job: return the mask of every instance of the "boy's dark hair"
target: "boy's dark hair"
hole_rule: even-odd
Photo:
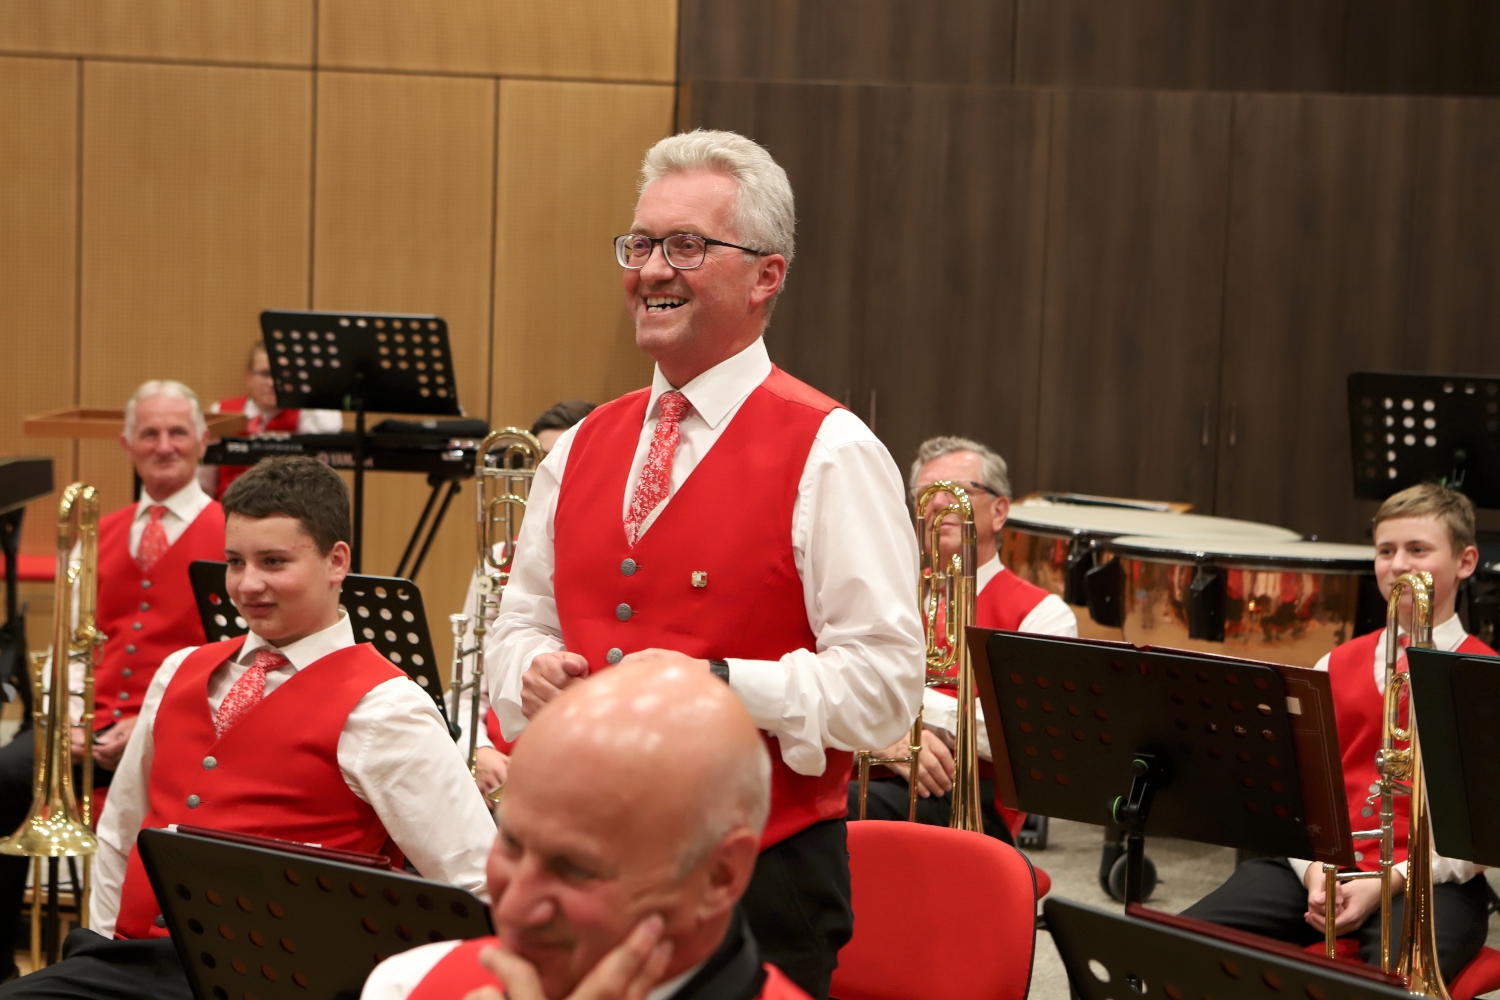
[[[320,552],[325,556],[338,541],[351,542],[350,494],[346,484],[337,472],[315,459],[305,456],[289,456],[265,459],[234,481],[220,500],[226,517],[232,514],[254,519],[283,516],[297,520],[313,539]]]
[[[535,435],[547,429],[565,430],[577,424],[595,408],[596,404],[581,400],[572,400],[558,403],[541,414],[532,425],[531,433]]]

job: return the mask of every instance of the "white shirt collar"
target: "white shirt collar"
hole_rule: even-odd
[[[707,963],[708,959],[704,960],[677,976],[659,984],[646,994],[645,1000],[664,1000],[674,994],[682,987]]]
[[[212,500],[201,487],[195,474],[185,486],[162,501],[153,500],[145,491],[144,485],[139,494],[134,520],[138,521],[147,519],[150,507],[158,505],[165,506],[168,511],[185,522],[191,523]]]
[[[1458,614],[1453,614],[1447,620],[1433,627],[1432,639],[1434,648],[1449,652],[1456,651],[1468,637]],[[1377,641],[1376,654],[1376,663],[1379,670],[1383,671],[1386,640],[1386,628],[1382,627]],[[1406,635],[1408,630],[1403,623],[1399,628],[1398,635]]]
[[[976,594],[982,591],[1005,568],[998,557],[998,550],[996,555],[978,567],[976,573]]]
[[[275,647],[291,664],[294,670],[300,671],[323,657],[355,644],[353,629],[346,612],[340,608],[338,621],[325,629],[284,646]],[[247,634],[245,643],[235,661],[246,664],[253,662],[253,654],[257,649],[275,645],[251,631]]]
[[[694,410],[711,428],[715,428],[744,399],[770,375],[772,366],[763,338],[759,339],[738,353],[699,375],[684,386],[675,388],[667,380],[658,365],[655,369],[647,411],[647,419],[658,414],[658,399],[663,393],[676,388],[684,394]]]

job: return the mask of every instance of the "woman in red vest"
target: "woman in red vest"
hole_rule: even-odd
[[[1496,653],[1465,631],[1455,609],[1459,583],[1473,574],[1478,562],[1474,508],[1460,492],[1433,485],[1418,485],[1393,495],[1382,504],[1374,518],[1375,571],[1383,597],[1388,597],[1395,579],[1408,572],[1427,571],[1434,577],[1433,640],[1438,649],[1492,656]],[[1276,858],[1244,861],[1225,884],[1186,911],[1185,915],[1305,945],[1324,939],[1325,893],[1321,867],[1305,860]],[[1381,629],[1340,645],[1316,665],[1330,674],[1352,830],[1365,830],[1378,825],[1377,808],[1370,798],[1378,790],[1375,758],[1381,742],[1385,667],[1385,629]],[[1433,856],[1433,873],[1436,940],[1441,970],[1448,982],[1477,955],[1486,938],[1488,893],[1480,869],[1469,862]],[[1361,957],[1369,964],[1379,964],[1379,880],[1369,879],[1340,884],[1336,901],[1336,933],[1357,937]],[[1409,800],[1396,798],[1394,892],[1404,890]],[[1379,870],[1379,841],[1355,840],[1355,859],[1361,871]],[[1400,895],[1395,901],[1394,926],[1400,928]],[[1410,610],[1405,606],[1402,619],[1403,637]]]

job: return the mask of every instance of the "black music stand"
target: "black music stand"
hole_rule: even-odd
[[[420,589],[411,580],[349,574],[342,584],[341,604],[348,614],[357,640],[370,643],[380,654],[407,673],[433,700],[452,733],[455,727],[448,717],[443,691]],[[247,634],[248,625],[233,604],[225,584],[227,563],[197,560],[189,565],[189,574],[205,635],[210,643],[232,639]]]
[[[387,957],[426,943],[480,937],[492,933],[488,908],[478,897],[457,887],[351,863],[293,844],[278,849],[218,839],[211,831],[143,829],[138,842],[141,856],[195,1000],[226,1000],[251,995],[262,998],[293,997],[305,1000],[357,998],[370,971]]]
[[[1065,966],[1074,995],[1083,1000],[1119,1000],[1146,996],[1179,1000],[1209,998],[1216,1000],[1262,1000],[1276,996],[1330,1000],[1411,1000],[1401,983],[1375,969],[1306,954],[1283,943],[1133,906],[1123,916],[1055,898],[1044,903],[1047,924]]]
[[[1412,689],[1411,704],[1416,714],[1435,848],[1440,855],[1490,866],[1500,865],[1500,658],[1414,648],[1407,653]]]
[[[366,410],[415,415],[460,416],[454,367],[446,323],[440,316],[422,315],[266,310],[259,318],[272,372],[278,407],[331,409],[355,413],[352,570],[361,571],[366,431]]]
[[[31,721],[31,690],[24,610],[19,603],[19,557],[26,505],[53,493],[53,462],[51,457],[0,457],[0,551],[5,559],[6,620],[0,627],[0,701],[21,700],[23,707],[22,730],[29,728]]]
[[[1186,651],[1144,648],[1125,643],[1040,636],[969,627],[968,640],[991,746],[999,798],[1013,809],[1125,829],[1124,902],[1142,900],[1145,831],[1219,845],[1352,866],[1354,859],[1328,679],[1314,671]]]

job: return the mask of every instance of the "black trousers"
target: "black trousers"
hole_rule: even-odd
[[[775,965],[816,1000],[826,1000],[840,950],[853,934],[853,923],[846,823],[843,819],[820,822],[762,851],[742,904],[763,959]]]
[[[905,821],[909,814],[909,786],[903,778],[893,776],[873,779],[869,783],[866,802],[866,819]],[[981,810],[984,832],[988,835],[1014,846],[1012,834],[996,807],[993,779],[980,779]],[[951,818],[952,796],[951,791],[940,797],[917,798],[917,822],[927,825],[948,826]],[[859,814],[858,781],[850,781],[849,786],[849,817],[855,820]]]
[[[63,950],[64,960],[1,986],[0,997],[5,1000],[193,1000],[193,995],[170,938],[133,941],[109,940],[90,930],[76,929],[65,939]]]
[[[1256,858],[1241,863],[1225,883],[1182,913],[1187,916],[1305,946],[1325,940],[1323,932],[1306,923],[1307,889],[1284,858]],[[1433,886],[1435,933],[1440,969],[1449,983],[1479,952],[1486,940],[1488,924],[1486,888],[1482,874],[1466,883],[1441,883]],[[1352,935],[1359,938],[1361,958],[1368,964],[1379,965],[1380,917],[1378,908]],[[1398,896],[1392,901],[1394,935],[1399,937],[1403,897]]]

